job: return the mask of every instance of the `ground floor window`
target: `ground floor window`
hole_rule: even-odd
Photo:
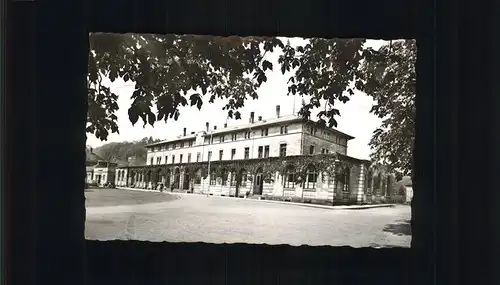
[[[195,178],[195,182],[193,183],[197,184],[201,184],[201,170],[198,170],[196,173]]]
[[[236,174],[235,170],[232,170],[230,174],[230,186],[236,186]]]
[[[350,188],[349,186],[350,182],[349,184],[350,176],[350,169],[348,169],[344,172],[343,179],[343,187],[344,185],[343,190],[345,192],[349,192]]]
[[[295,188],[296,175],[295,170],[295,169],[290,167],[289,169],[288,167],[284,175],[283,184],[284,188]]]
[[[215,170],[212,170],[210,174],[210,185],[216,185],[216,174]]]
[[[246,170],[243,170],[241,173],[240,177],[241,181],[240,185],[243,187],[246,187],[247,183],[247,180],[248,178]]]
[[[318,174],[316,170],[313,166],[310,166],[307,170],[306,176],[306,180],[304,182],[304,189],[315,189],[315,188],[317,181]]]
[[[228,185],[227,184],[228,177],[228,173],[226,169],[223,169],[222,172],[222,176],[221,180],[222,178],[221,184],[224,186]]]

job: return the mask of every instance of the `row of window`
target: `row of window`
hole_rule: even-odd
[[[309,150],[309,154],[311,155],[315,154],[315,147],[314,145],[310,145]],[[328,149],[322,148],[321,153],[324,154],[328,154],[330,151]]]
[[[318,181],[318,173],[315,168],[311,168],[307,170],[305,181],[303,181],[302,186],[305,189],[315,189]],[[283,187],[286,189],[292,189],[296,187],[297,183],[297,175],[293,169],[288,169],[283,178]],[[219,184],[223,186],[227,185],[228,179],[231,187],[236,185],[235,177],[237,176],[233,173],[228,173],[227,170],[223,170],[221,179],[219,179],[220,183]],[[343,180],[338,182],[336,187],[342,187],[342,191],[349,191],[349,176],[345,176]],[[241,175],[240,186],[246,186],[248,176],[245,170]],[[215,169],[210,176],[210,185],[217,185],[217,178],[215,174]],[[333,177],[330,177],[328,181],[328,186],[333,185]],[[322,176],[324,183],[325,176]]]
[[[270,145],[264,146],[258,146],[258,158],[265,158],[269,157],[270,149]],[[286,156],[287,143],[280,144],[279,156],[282,157]],[[162,157],[156,157],[156,165],[164,164],[168,164],[168,156],[165,156],[162,163]],[[250,159],[250,148],[245,146],[244,151],[244,159]],[[230,160],[234,160],[236,155],[236,150],[234,147],[231,152]],[[201,162],[201,154],[202,153],[198,152],[196,158],[196,162]],[[219,160],[223,160],[223,156],[224,152],[223,150],[219,150]],[[176,163],[176,156],[172,154],[171,159],[172,164]],[[208,151],[208,160],[210,161],[212,158],[212,151]],[[191,163],[191,153],[189,153],[187,157],[187,163]],[[183,154],[180,154],[178,163],[183,163]],[[153,157],[150,157],[150,165],[153,165],[155,161]]]
[[[315,168],[312,167],[307,170],[305,181],[303,181],[302,186],[305,189],[315,189],[318,178],[318,173]],[[287,169],[283,177],[283,187],[286,188],[292,189],[296,187],[297,175],[294,169]],[[342,180],[336,185],[342,187],[342,191],[349,191],[349,176],[345,175]],[[328,186],[332,186],[334,182],[334,178],[332,175],[328,180]],[[322,182],[325,182],[325,177],[323,174],[322,178]]]
[[[269,144],[264,146],[258,146],[258,153],[257,158],[268,158],[270,154],[270,148]],[[287,143],[282,143],[279,147],[279,157],[285,157],[287,153]],[[244,159],[250,159],[249,147],[245,147],[244,152]],[[315,146],[310,144],[309,150],[309,154],[311,155],[315,154]],[[234,160],[236,155],[236,150],[234,147],[231,152],[230,160]],[[156,157],[156,165],[162,164],[162,157]],[[219,160],[223,160],[223,156],[224,152],[223,150],[219,150]],[[196,162],[200,162],[201,158],[201,152],[197,152]],[[176,159],[175,155],[171,155],[171,162],[172,164],[176,163]],[[328,154],[330,150],[323,148],[321,151],[322,154]],[[212,160],[212,151],[208,151],[208,160]],[[191,163],[191,153],[189,153],[187,157],[187,163]],[[183,154],[180,154],[178,163],[183,163]],[[163,163],[168,164],[168,156],[165,156],[165,159]],[[154,158],[150,158],[150,164],[153,165],[154,163]]]
[[[347,143],[345,138],[343,138],[334,135],[334,142],[338,144],[345,145]],[[321,135],[321,137],[327,140],[330,140],[330,132],[326,130],[322,130]],[[318,130],[316,127],[312,126],[310,127],[309,128],[309,133],[315,136],[318,136]]]
[[[160,146],[153,147],[152,150],[153,152],[163,150],[168,150],[187,147],[192,147],[194,143],[194,140],[190,140],[186,142],[184,141],[168,143],[164,145]],[[226,135],[220,135],[215,137],[209,136],[205,137],[205,144],[213,144],[214,140],[221,143],[226,141]],[[280,126],[280,134],[288,134],[288,125]],[[261,137],[268,136],[269,132],[269,128],[261,128]],[[251,131],[247,131],[239,134],[243,134],[244,139],[251,139]],[[238,133],[231,133],[230,136],[232,141],[238,140]]]

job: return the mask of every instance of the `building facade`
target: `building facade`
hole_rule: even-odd
[[[94,153],[92,148],[86,149],[86,177],[85,181],[87,185],[102,186],[109,182],[115,182],[115,177],[117,165],[116,163],[110,162],[105,160]]]
[[[253,111],[247,124],[234,127],[211,127],[207,121],[205,131],[187,133],[185,128],[182,135],[177,138],[147,145],[147,165],[117,168],[115,184],[121,186],[172,191],[183,191],[206,194],[241,197],[246,196],[260,196],[265,198],[340,204],[386,202],[391,200],[391,175],[373,168],[370,161],[353,158],[346,155],[348,142],[355,138],[339,131],[296,116],[280,116],[279,106],[276,106],[276,117],[264,120],[260,117],[255,120]]]

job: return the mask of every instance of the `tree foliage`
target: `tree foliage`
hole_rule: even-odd
[[[160,139],[154,139],[151,137],[146,137],[141,140],[130,142],[112,142],[98,147],[93,151],[99,156],[108,161],[118,161],[127,162],[129,157],[134,157],[137,164],[145,164],[147,157],[147,151],[144,145],[160,141]]]
[[[310,118],[312,109],[323,108],[318,115],[319,123],[331,126],[337,126],[336,118],[340,113],[336,106],[339,102],[347,103],[355,89],[365,92],[378,102],[371,111],[385,120],[383,126],[376,131],[370,145],[374,151],[373,158],[407,174],[411,171],[410,161],[413,136],[415,81],[414,63],[416,54],[414,41],[398,41],[385,46],[378,51],[365,47],[364,39],[310,39],[302,46],[293,46],[274,37],[221,37],[186,35],[144,35],[91,33],[88,67],[89,106],[87,131],[104,141],[110,133],[118,133],[116,112],[118,96],[102,83],[102,77],[108,77],[112,82],[118,78],[135,83],[135,89],[132,96],[133,102],[127,111],[132,124],[136,124],[140,119],[144,125],[171,119],[176,120],[180,115],[179,107],[188,105],[202,108],[204,96],[209,96],[209,102],[224,100],[224,109],[230,118],[241,119],[239,108],[243,107],[246,100],[258,98],[257,92],[259,87],[266,82],[268,73],[277,69],[284,74],[291,74],[288,81],[288,94],[306,96],[309,100],[304,102],[299,114]],[[265,58],[266,52],[279,52],[278,67]],[[153,112],[154,105],[158,112]]]
[[[383,46],[378,51],[374,51],[365,62],[361,70],[367,79],[363,91],[373,97],[376,103],[370,111],[383,119],[382,124],[373,134],[370,144],[372,151],[372,159],[389,167],[389,170],[395,172],[398,177],[412,174],[412,155],[415,136],[415,120],[416,110],[415,106],[416,86],[416,74],[415,70],[416,54],[416,46],[415,41],[399,41]]]

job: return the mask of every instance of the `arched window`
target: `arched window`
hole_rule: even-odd
[[[172,186],[171,185],[171,172],[168,168],[165,172],[165,185],[168,187]]]
[[[372,181],[372,171],[370,170],[365,176],[365,180],[364,185],[365,193],[367,194],[371,194],[372,189],[372,185],[370,185]]]
[[[287,167],[285,173],[283,177],[283,184],[284,188],[295,188],[296,174],[295,169],[292,167]]]
[[[193,183],[197,184],[201,184],[201,180],[202,176],[201,173],[201,169],[198,169],[196,172],[195,178],[195,182]]]
[[[315,188],[317,181],[318,174],[316,168],[312,165],[307,168],[306,176],[306,180],[304,182],[304,189],[315,189]]]
[[[378,173],[378,175],[376,175],[374,180],[372,193],[376,195],[379,195],[381,191],[380,186],[381,188],[382,177],[382,173]]]
[[[392,196],[393,190],[393,180],[391,175],[388,175],[387,178],[387,183],[386,188],[387,186],[386,195],[388,196]]]
[[[216,170],[214,169],[212,169],[210,173],[210,185],[216,185]]]
[[[226,169],[222,169],[222,183],[220,183],[224,186],[228,185],[227,184],[228,176],[228,171]]]
[[[344,192],[349,192],[350,190],[350,170],[351,170],[350,168],[346,168],[343,176],[344,180],[343,181],[344,186],[343,189]]]
[[[231,169],[230,174],[230,186],[236,186],[236,171],[235,169]]]
[[[241,173],[240,177],[241,181],[240,184],[242,187],[246,187],[248,177],[247,179],[247,172],[244,168],[242,171],[241,169]]]

